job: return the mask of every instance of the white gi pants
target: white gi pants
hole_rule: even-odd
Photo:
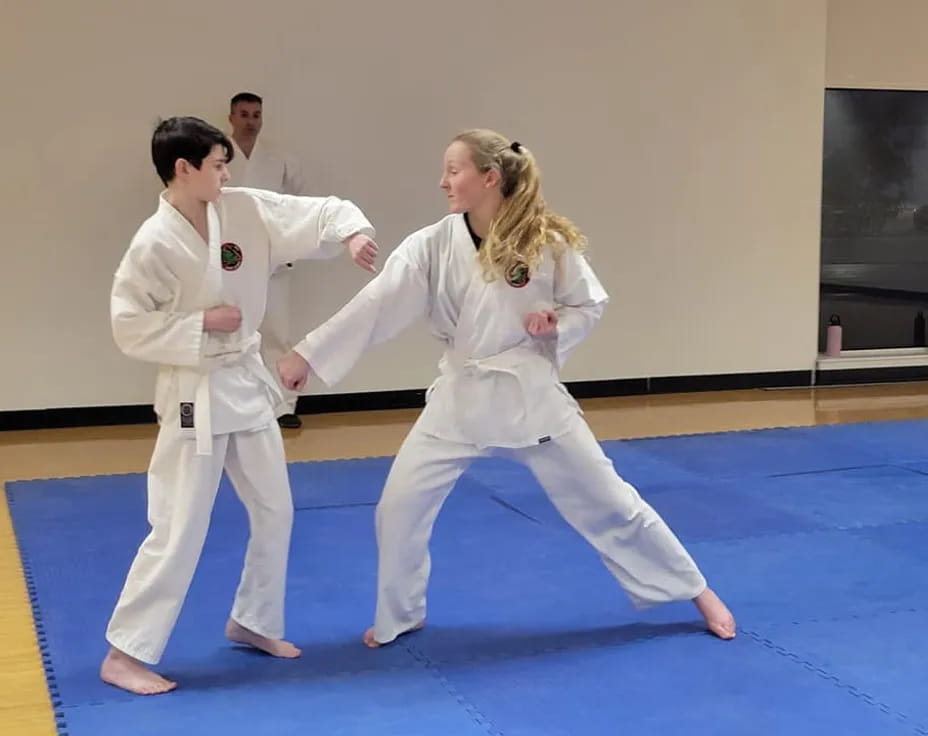
[[[250,535],[242,574],[230,617],[247,629],[272,639],[284,636],[284,600],[293,506],[280,427],[275,422],[263,429],[214,436],[211,456],[197,455],[195,440],[182,437],[177,429],[161,426],[148,472],[148,519],[152,529],[138,550],[105,635],[110,644],[125,653],[151,665],[159,662],[181,608],[200,557],[223,467],[249,515]]]
[[[429,538],[439,510],[458,478],[475,458],[492,454],[519,461],[530,469],[561,515],[593,546],[636,607],[643,608],[665,602],[693,599],[706,589],[706,581],[680,542],[652,507],[641,498],[635,488],[620,478],[583,418],[577,414],[568,432],[543,444],[523,448],[479,450],[476,446],[446,441],[421,432],[415,425],[397,453],[376,511],[376,529],[379,555],[377,602],[373,638],[384,644],[425,621],[426,591],[430,571]]]
[[[265,365],[277,381],[284,398],[279,414],[295,414],[296,404],[299,394],[287,388],[281,383],[276,366],[277,361],[292,349],[290,334],[290,282],[292,268],[285,265],[274,271],[269,280],[265,313],[260,329],[261,339],[261,355]]]

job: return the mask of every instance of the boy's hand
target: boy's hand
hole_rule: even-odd
[[[277,361],[277,368],[282,384],[288,389],[292,391],[298,391],[303,388],[308,378],[310,366],[304,358],[294,351],[290,351]]]
[[[226,333],[231,333],[236,331],[240,327],[242,318],[240,310],[237,307],[225,305],[209,309],[204,312],[203,327],[204,331],[212,331]]]
[[[347,238],[345,244],[349,250],[352,260],[360,267],[370,272],[376,272],[376,268],[374,264],[378,249],[376,242],[367,236],[361,233],[357,233]]]

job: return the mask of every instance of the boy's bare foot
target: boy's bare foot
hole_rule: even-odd
[[[251,646],[276,657],[287,658],[298,658],[302,651],[289,642],[278,639],[271,639],[260,635],[245,628],[230,618],[226,625],[225,634],[230,641]]]
[[[374,639],[373,627],[366,630],[363,636],[363,640],[366,646],[370,648],[378,648],[386,645]],[[397,638],[406,634],[421,630],[425,625],[424,621],[415,626],[399,634]]]
[[[703,617],[709,630],[718,637],[725,640],[733,639],[736,634],[736,625],[733,615],[721,600],[710,588],[706,588],[693,602]]]
[[[168,692],[176,688],[176,682],[165,679],[151,670],[141,662],[117,649],[111,647],[101,666],[100,673],[101,679],[109,684],[139,695],[154,695]]]

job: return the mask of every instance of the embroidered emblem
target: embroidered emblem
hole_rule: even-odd
[[[521,288],[530,282],[529,269],[525,263],[517,262],[506,271],[505,278],[507,283],[514,288]]]
[[[189,429],[194,427],[194,404],[191,402],[180,402],[180,425],[182,429]]]
[[[223,270],[230,271],[235,271],[240,267],[243,261],[243,254],[241,248],[236,244],[227,242],[221,245],[221,261]]]

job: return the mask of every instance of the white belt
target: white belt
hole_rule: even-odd
[[[523,345],[519,345],[497,354],[483,358],[464,357],[453,348],[449,348],[445,353],[446,361],[454,373],[465,376],[473,376],[477,377],[493,373],[499,373],[512,376],[516,381],[520,391],[525,414],[528,415],[529,399],[526,393],[522,374],[519,368],[526,358],[536,358],[541,357],[537,352]]]
[[[485,374],[495,372],[511,375],[517,379],[521,377],[517,367],[523,362],[525,357],[538,357],[538,353],[523,345],[519,345],[501,352],[484,358],[466,357],[450,346],[444,354],[448,365],[457,373]],[[519,356],[523,356],[523,360],[518,360]]]
[[[253,359],[259,352],[261,341],[260,335],[256,332],[252,337],[220,353],[206,356],[204,370],[197,383],[194,398],[194,430],[198,455],[211,455],[213,442],[211,423],[210,377],[212,371],[219,367],[232,365],[246,359]],[[279,388],[266,368],[258,362],[262,370],[255,370],[256,375],[273,389],[275,395],[279,394]]]

